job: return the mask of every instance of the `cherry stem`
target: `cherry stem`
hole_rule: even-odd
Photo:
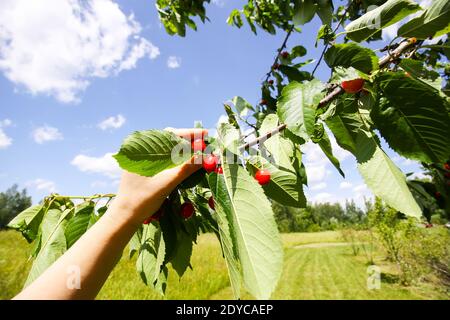
[[[379,60],[379,67],[380,69],[388,65],[392,61],[398,59],[401,54],[408,49],[416,44],[416,41],[412,39],[406,39],[401,42],[396,49],[389,53]],[[243,151],[255,145],[265,141],[271,137],[286,129],[286,124],[282,124],[273,130],[239,147],[239,151]],[[327,95],[320,101],[318,106],[319,108],[323,107],[333,100],[345,91],[343,89],[341,86],[337,86]]]

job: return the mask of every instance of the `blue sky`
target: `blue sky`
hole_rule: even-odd
[[[28,0],[4,0],[0,6],[0,26],[9,32],[0,35],[0,190],[4,190],[14,183],[27,188],[35,202],[53,190],[61,194],[84,195],[116,191],[120,172],[109,154],[116,152],[125,136],[135,130],[171,127],[192,127],[195,121],[202,121],[205,128],[213,128],[223,112],[221,103],[239,94],[253,104],[260,100],[260,82],[267,71],[283,38],[283,33],[272,36],[261,31],[256,37],[246,27],[239,29],[228,26],[225,21],[231,10],[240,7],[244,1],[213,1],[207,11],[211,22],[198,25],[198,32],[189,31],[185,38],[167,35],[160,25],[156,11],[151,1],[134,0],[122,1],[100,0],[87,13],[84,7],[73,8],[70,0],[47,0],[31,5]],[[309,172],[310,188],[306,191],[312,201],[342,201],[347,198],[356,198],[360,203],[363,195],[371,195],[358,175],[353,157],[339,149],[335,150],[347,175],[345,182],[315,147],[310,144],[303,149],[306,153],[305,161]],[[291,37],[289,47],[301,44],[309,49],[307,58],[317,59],[323,47],[314,48],[315,37],[320,23],[316,17],[302,32]],[[392,159],[406,172],[419,172],[418,164],[405,160],[387,150]],[[325,82],[330,72],[324,62],[315,74]],[[70,9],[83,10],[85,19],[80,22]],[[372,46],[382,47],[382,43]]]

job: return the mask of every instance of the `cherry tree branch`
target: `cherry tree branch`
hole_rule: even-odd
[[[294,29],[294,26],[292,26],[287,33],[283,41],[281,46],[278,48],[276,57],[275,57],[274,61],[271,66],[271,68],[268,73],[267,71],[265,82],[267,82],[271,75],[273,71],[272,67],[278,62],[279,58],[281,52],[286,48],[287,42]]]
[[[328,42],[327,42],[324,47],[321,53],[320,57],[313,70],[311,74],[311,78],[313,78],[315,72],[322,61],[323,58],[325,53],[328,48],[330,43]],[[347,7],[343,14],[339,20],[338,24],[336,26],[333,30],[333,34],[335,34],[344,21],[347,14],[352,4],[351,2]]]
[[[382,68],[386,66],[394,60],[398,59],[402,53],[417,43],[415,38],[404,40],[404,41],[400,43],[396,49],[390,52],[379,60],[379,68]],[[251,141],[250,141],[239,147],[239,150],[242,151],[267,140],[268,139],[286,128],[286,124],[282,124],[273,130]],[[345,91],[343,89],[341,86],[337,86],[320,101],[318,106],[319,108],[323,107],[333,100]]]

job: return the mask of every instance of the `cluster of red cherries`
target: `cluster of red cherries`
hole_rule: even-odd
[[[223,167],[219,164],[219,160],[217,156],[213,154],[208,154],[203,157],[202,165],[206,172],[210,173],[214,172],[218,174],[223,174]],[[194,205],[190,201],[186,201],[181,205],[179,213],[184,219],[188,219],[192,217],[195,211]],[[165,208],[170,205],[169,199],[165,199],[164,203],[157,212],[145,220],[142,224],[148,224],[154,221],[159,221],[165,212]],[[256,171],[255,178],[260,185],[265,185],[269,183],[271,178],[270,171],[263,169]],[[194,139],[191,143],[192,149],[194,153],[201,152],[205,151],[206,147],[207,147],[205,141],[201,138],[197,138],[199,139]],[[211,196],[208,201],[209,207],[213,210],[215,210],[215,205],[214,198]]]
[[[218,174],[223,174],[223,168],[219,163],[219,159],[216,155],[212,154],[208,154],[203,157],[202,164],[204,169],[208,173],[214,172]],[[270,172],[265,169],[260,169],[255,173],[255,178],[260,185],[265,185],[269,183],[271,178]],[[204,140],[200,138],[192,141],[192,149],[194,153],[199,151],[203,152],[206,148],[206,144],[205,144]]]

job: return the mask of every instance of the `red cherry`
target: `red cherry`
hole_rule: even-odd
[[[441,193],[438,191],[435,192],[435,197],[436,199],[440,199],[441,197]]]
[[[444,165],[444,169],[450,171],[450,164],[449,163],[445,163]]]
[[[218,160],[216,156],[212,154],[209,154],[203,158],[203,168],[209,173],[215,170],[218,162]]]
[[[273,85],[274,83],[274,81],[272,80],[270,80],[268,81],[269,85]]]
[[[267,101],[265,99],[261,99],[260,104],[261,105],[267,105]]]
[[[222,166],[218,166],[217,168],[216,166],[215,173],[219,174],[223,174],[223,167]]]
[[[153,221],[159,221],[161,217],[162,217],[164,213],[164,209],[162,208],[160,208],[156,213],[149,217],[142,223],[147,224],[148,224],[152,222]]]
[[[281,56],[286,59],[287,58],[289,57],[289,53],[286,51],[285,51],[281,53]]]
[[[193,151],[195,152],[200,151],[204,151],[206,149],[206,145],[203,139],[199,138],[200,139],[196,139],[191,142],[191,146]]]
[[[447,172],[444,174],[447,179],[450,179],[450,172]]]
[[[275,63],[272,67],[273,70],[277,70],[278,69],[280,65],[277,63]]]
[[[180,210],[180,214],[184,219],[188,219],[189,218],[193,215],[195,210],[193,204],[190,202],[184,202],[181,206]]]
[[[255,179],[257,180],[260,185],[265,185],[269,183],[271,178],[271,175],[269,171],[265,169],[260,169],[262,170],[258,170],[255,175]]]
[[[215,210],[215,207],[214,198],[211,196],[208,201],[208,203],[209,207],[213,210]]]
[[[355,80],[343,81],[341,84],[341,86],[347,94],[348,93],[353,94],[358,92],[361,90],[362,90],[364,83],[364,79],[353,79]]]

